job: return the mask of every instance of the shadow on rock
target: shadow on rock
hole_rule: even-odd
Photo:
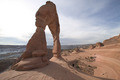
[[[49,65],[41,69],[37,69],[34,71],[37,71],[46,75],[55,79],[56,80],[86,80],[77,75],[71,72],[67,69],[58,64],[54,62],[51,62]],[[45,77],[44,76],[44,78],[45,78]],[[47,78],[46,77],[46,79],[47,79]],[[44,80],[44,79],[43,78],[43,80]]]

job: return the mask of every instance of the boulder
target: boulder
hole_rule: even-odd
[[[97,47],[101,47],[105,45],[104,44],[100,42],[97,42],[95,46]]]

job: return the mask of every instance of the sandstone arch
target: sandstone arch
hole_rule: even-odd
[[[37,28],[36,31],[28,42],[27,47],[26,45],[26,50],[21,56],[18,60],[16,64],[12,66],[12,69],[19,70],[28,70],[33,69],[38,67],[42,67],[46,66],[49,62],[47,56],[47,48],[45,34],[45,30],[44,32],[46,25],[48,25],[50,30],[53,37],[54,42],[53,47],[53,56],[57,57],[57,58],[61,57],[60,53],[61,49],[61,47],[59,39],[60,27],[57,13],[55,4],[53,2],[47,1],[46,4],[40,7],[36,14],[36,23],[35,23]]]
[[[39,27],[43,28],[45,30],[46,25],[48,25],[49,28],[53,37],[54,44],[53,45],[53,55],[59,57],[60,57],[61,46],[60,43],[59,38],[60,28],[59,21],[57,13],[55,4],[53,2],[47,1],[46,4],[40,7],[36,14],[36,26]]]

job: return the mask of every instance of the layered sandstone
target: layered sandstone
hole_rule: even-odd
[[[41,68],[34,69],[29,71],[21,71],[9,70],[4,72],[0,74],[0,80],[120,80],[120,75],[119,77],[120,71],[120,44],[112,44],[111,46],[109,45],[104,46],[101,48],[96,48],[92,50],[85,49],[85,51],[81,53],[75,54],[71,52],[69,54],[71,55],[62,56],[61,60],[55,57],[52,57],[52,59],[50,59],[50,64],[48,66]],[[76,63],[77,60],[77,65]]]
[[[59,57],[60,57],[60,55],[61,47],[59,38],[60,28],[58,16],[56,9],[56,7],[54,3],[50,1],[47,1],[46,4],[40,7],[36,14],[36,26],[39,27],[43,28],[45,30],[46,25],[48,25],[49,28],[53,37],[53,44],[54,42],[53,47],[53,51],[52,51],[54,56]]]
[[[95,46],[97,47],[101,47],[105,45],[104,44],[100,42],[97,42]]]
[[[40,7],[36,14],[36,27],[37,27],[36,31],[31,38],[28,43],[26,47],[26,50],[16,62],[16,64],[12,66],[12,69],[17,70],[28,70],[40,67],[42,67],[46,66],[49,62],[47,56],[47,48],[45,34],[44,30],[45,30],[46,25],[48,25],[51,32],[53,36],[54,43],[53,48],[53,55],[57,57],[58,59],[61,55],[60,56],[61,47],[59,39],[60,28],[59,23],[58,17],[55,4],[53,2],[47,1],[46,4]]]
[[[104,40],[103,43],[104,45],[108,45],[113,44],[120,43],[120,34],[117,36],[115,36],[109,39]]]
[[[97,44],[93,44],[89,46],[89,49],[99,48],[104,46],[104,44],[100,42],[95,43]]]
[[[11,69],[18,70],[27,70],[36,68],[41,67],[43,67],[48,64],[47,53],[47,47],[45,37],[45,33],[43,29],[38,27],[36,31],[29,41],[26,47],[26,51],[22,54],[18,61],[18,63],[17,63],[11,67],[13,68]]]

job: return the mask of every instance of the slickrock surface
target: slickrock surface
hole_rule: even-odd
[[[82,73],[80,73],[77,71],[69,67],[68,64],[63,60],[65,59],[58,59],[55,57],[54,57],[50,60],[50,64],[47,66],[43,68],[36,69],[28,71],[16,71],[12,70],[4,72],[5,73],[0,74],[0,80],[87,80],[85,79],[90,80],[97,79],[97,78],[89,76],[90,75],[86,75]],[[98,80],[100,80],[99,78]]]
[[[15,65],[11,68],[14,69],[14,70],[8,70],[0,74],[0,80],[120,80],[120,42],[120,35],[109,39],[103,42],[105,46],[101,47],[102,44],[101,43],[95,44],[99,47],[98,48],[90,49],[83,49],[81,52],[78,48],[74,51],[72,52],[70,51],[64,54],[64,52],[62,52],[62,57],[60,54],[61,48],[59,39],[59,35],[60,29],[58,17],[55,4],[49,1],[47,1],[46,4],[39,8],[39,9],[36,14],[36,22],[37,30],[29,41],[27,45],[26,50]],[[53,52],[54,57],[51,58],[48,62],[47,49],[45,36],[45,32],[44,32],[46,24],[47,25],[48,25],[53,36],[54,41]],[[28,70],[29,71],[24,71],[24,70]],[[15,70],[17,70],[19,71],[15,71]]]
[[[59,59],[55,57],[51,58],[50,61],[49,65],[42,68],[35,69],[27,71],[19,71],[11,70],[4,72],[0,74],[0,80],[120,80],[120,75],[119,77],[120,71],[120,44],[114,44],[110,45],[104,46],[100,48],[96,48],[91,50],[90,49],[86,49],[82,52],[76,53],[78,54],[70,53],[69,55],[61,56],[63,57]],[[73,65],[70,65],[71,62],[76,60],[78,60],[80,61],[78,65],[75,64],[73,68]],[[64,55],[64,52],[63,53]]]
[[[109,39],[103,41],[103,44],[106,45],[118,43],[120,43],[120,34],[117,36],[115,36]]]

